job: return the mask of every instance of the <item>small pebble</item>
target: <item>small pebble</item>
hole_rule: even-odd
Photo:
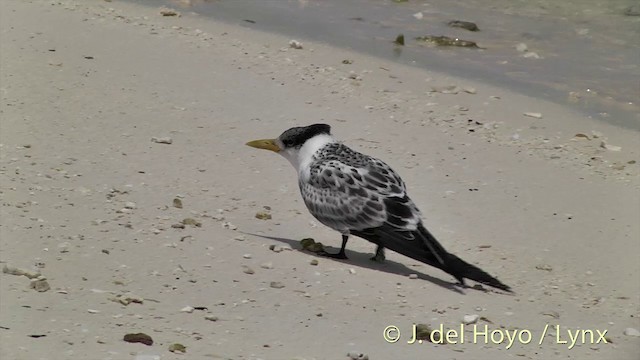
[[[131,303],[135,303],[142,304],[144,300],[143,298],[132,294],[126,295],[120,294],[110,299],[111,300],[119,303],[126,306],[130,304]]]
[[[413,273],[409,275],[409,279],[418,279],[418,275]]]
[[[191,306],[187,306],[183,308],[179,311],[181,312],[190,313],[194,313],[192,312],[196,309],[195,308]]]
[[[159,12],[163,16],[180,16],[180,13],[172,9],[162,7]]]
[[[243,271],[246,275],[247,274],[251,275],[255,273],[255,271],[251,268],[247,266],[243,266]]]
[[[626,328],[624,331],[624,335],[638,337],[640,337],[640,331],[634,328]]]
[[[535,268],[539,270],[547,271],[551,271],[553,270],[551,266],[547,264],[542,264],[540,265],[536,265]]]
[[[135,209],[136,207],[136,203],[134,202],[126,202],[124,207],[127,209]]]
[[[255,214],[255,216],[256,218],[262,220],[268,220],[272,219],[272,218],[271,214],[265,211],[260,211]]]
[[[247,259],[251,259],[252,257],[252,255],[250,254],[245,254],[244,253],[243,258]]]
[[[540,119],[542,118],[542,114],[541,113],[531,112],[527,112],[523,113],[524,116],[531,117],[538,119]]]
[[[289,45],[291,48],[296,49],[303,49],[303,44],[296,40],[290,40]]]
[[[270,288],[280,289],[285,287],[285,285],[281,282],[275,281],[270,282]]]
[[[174,198],[173,201],[173,206],[176,208],[182,209],[183,207],[182,200],[178,198]]]
[[[151,140],[153,142],[163,144],[172,144],[172,138],[168,137],[152,137]]]
[[[39,277],[41,276],[40,272],[36,271],[31,271],[19,268],[18,268],[5,264],[3,267],[3,273],[5,273],[13,275],[21,276],[23,275],[30,279],[34,279]]]
[[[188,225],[196,227],[201,227],[202,225],[203,224],[199,221],[195,219],[191,218],[186,218],[181,222],[185,225]]]
[[[415,335],[416,339],[422,340],[431,341],[431,333],[434,331],[426,324],[417,324],[415,330]],[[438,336],[434,336],[434,340],[438,341],[440,340]]]
[[[348,270],[350,274],[356,274],[356,270],[353,268],[349,268],[349,270]]]
[[[46,280],[47,279],[42,276],[39,277],[35,279],[30,280],[29,288],[36,290],[38,292],[45,292],[49,290],[50,290],[50,286]]]
[[[457,28],[461,28],[465,29],[469,31],[479,31],[478,25],[472,22],[456,20],[451,20],[453,21],[449,21],[447,25],[451,27]]]
[[[151,337],[149,335],[142,333],[129,333],[131,334],[126,334],[123,339],[124,341],[132,343],[142,343],[148,346],[149,346],[153,345],[153,341]]]
[[[347,354],[350,360],[367,360],[369,359],[368,355],[357,351],[352,351]]]
[[[173,343],[175,344],[171,344],[168,348],[169,351],[175,353],[185,353],[186,351],[186,347],[183,345],[179,343]]]
[[[241,241],[247,240],[246,239],[246,237],[242,235],[241,235],[234,237],[234,240]]]
[[[268,262],[261,264],[260,267],[266,269],[273,269],[274,267],[272,263],[271,262]]]
[[[219,317],[217,316],[211,315],[207,315],[206,314],[205,319],[209,321],[213,321],[214,322],[219,320]]]
[[[317,266],[319,264],[318,260],[314,259],[313,259],[310,261],[310,265],[315,266]]]
[[[470,314],[472,315],[465,315],[462,322],[466,325],[478,323],[477,322],[479,318],[479,315],[475,314]]]

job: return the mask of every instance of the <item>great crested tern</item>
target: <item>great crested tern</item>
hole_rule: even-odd
[[[383,260],[386,248],[440,269],[452,275],[463,285],[465,278],[506,291],[511,291],[509,287],[479,268],[446,251],[430,232],[424,227],[419,210],[407,194],[405,184],[395,171],[381,160],[360,153],[337,141],[331,134],[329,124],[315,124],[304,127],[294,127],[283,132],[278,138],[249,141],[247,145],[276,152],[286,158],[298,172],[298,182],[302,197],[310,213],[320,222],[342,234],[342,245],[339,253],[325,255],[346,260],[345,248],[350,235],[361,237],[377,245],[375,260]]]

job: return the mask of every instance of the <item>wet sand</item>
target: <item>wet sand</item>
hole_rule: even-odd
[[[0,258],[2,265],[40,272],[51,288],[41,292],[29,288],[29,277],[0,273],[0,357],[10,359],[346,359],[349,352],[358,351],[373,359],[412,359],[426,356],[451,359],[635,358],[640,349],[640,338],[624,333],[638,328],[640,225],[638,134],[590,119],[570,109],[485,84],[423,70],[304,40],[300,50],[289,48],[289,38],[213,21],[186,13],[179,17],[161,17],[158,9],[117,2],[1,2],[0,92],[3,98],[0,128],[1,211]],[[429,229],[452,252],[512,285],[515,295],[456,288],[450,275],[390,252],[384,265],[369,261],[375,246],[358,238],[350,241],[347,261],[335,261],[302,251],[298,241],[309,236],[332,248],[340,245],[339,235],[315,222],[299,197],[295,173],[283,158],[244,146],[245,141],[279,135],[286,128],[318,122],[331,123],[335,135],[357,150],[382,158],[401,174]],[[408,344],[413,324],[424,323],[434,328],[459,329],[465,315],[479,315],[478,329],[532,335],[529,343],[473,339],[473,325],[466,325],[464,344]],[[569,331],[593,330],[594,342],[571,347]],[[155,342],[150,346],[122,341],[126,333],[147,333]],[[382,335],[387,326],[398,326],[401,338],[389,344]],[[187,346],[185,356],[167,350],[174,342]],[[260,220],[254,215],[267,210],[272,219]],[[604,329],[608,343],[596,343]]]
[[[640,46],[636,40],[640,35],[640,17],[624,15],[632,2],[628,0],[585,0],[578,2],[489,0],[415,1],[397,2],[389,0],[353,0],[348,2],[331,0],[275,1],[166,0],[159,2],[226,23],[317,41],[437,72],[443,72],[493,85],[574,108],[595,119],[638,131],[640,127],[637,80],[640,76],[639,60]],[[426,35],[451,37],[476,42],[479,48],[461,48],[435,45],[415,40]],[[471,21],[476,24],[478,32],[446,25],[453,19]],[[388,45],[399,33],[405,36],[405,46],[396,48]],[[130,0],[158,7],[158,0]]]

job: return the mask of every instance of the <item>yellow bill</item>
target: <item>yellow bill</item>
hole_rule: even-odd
[[[247,145],[255,148],[268,150],[276,152],[282,151],[281,150],[277,144],[275,143],[275,139],[259,139],[261,140],[256,140],[248,142],[245,144]]]

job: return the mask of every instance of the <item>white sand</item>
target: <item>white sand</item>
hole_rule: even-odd
[[[535,98],[302,40],[303,50],[289,49],[288,38],[202,19],[181,8],[182,17],[161,17],[158,10],[119,2],[33,1],[0,1],[1,182],[2,210],[0,261],[31,271],[38,262],[52,289],[42,293],[28,288],[29,278],[0,273],[0,359],[133,359],[144,353],[163,359],[344,359],[349,351],[365,352],[372,359],[518,359],[523,358],[634,359],[640,351],[640,338],[623,335],[625,328],[640,328],[640,228],[639,165],[626,162],[640,159],[637,133],[585,119],[582,115]],[[390,252],[383,266],[368,261],[375,246],[356,237],[349,242],[348,261],[336,261],[300,251],[299,240],[308,236],[331,246],[340,246],[339,234],[315,223],[300,200],[294,172],[283,158],[244,146],[247,140],[276,136],[289,127],[319,122],[331,123],[335,135],[354,148],[384,159],[402,175],[428,226],[447,249],[493,274],[515,289],[515,296],[454,288],[452,276]],[[473,343],[472,326],[467,326],[464,344],[407,344],[414,322],[459,329],[464,315],[477,314],[490,320],[488,330],[530,330],[533,339],[527,344]],[[553,328],[560,324],[559,341],[570,341],[567,329],[604,330],[610,344],[560,344]],[[123,342],[123,335],[143,331],[155,340],[152,346]],[[385,342],[382,331],[391,324],[400,327],[402,337],[395,345]],[[109,299],[121,293],[143,297],[143,304],[121,305]],[[475,93],[441,94],[429,89],[451,85],[476,89]],[[201,227],[171,228],[189,216],[203,223]],[[179,356],[166,350],[171,343],[185,344],[188,353]],[[265,206],[271,207],[272,220],[259,220],[253,216]],[[291,245],[293,251],[273,252],[269,245]],[[172,137],[171,145],[151,142],[151,137]],[[602,138],[622,151],[601,149]],[[190,313],[179,312],[184,306],[207,307]],[[184,208],[174,208],[171,201],[180,194]],[[588,134],[590,140],[571,140],[576,133]],[[541,112],[542,119],[524,116],[525,112]],[[546,323],[551,332],[538,344]],[[237,230],[223,228],[225,220],[237,226]],[[256,274],[244,274],[243,265],[251,267]],[[272,281],[282,282],[284,288],[271,288]],[[118,213],[131,201],[136,207]],[[260,267],[269,261],[274,269]]]

